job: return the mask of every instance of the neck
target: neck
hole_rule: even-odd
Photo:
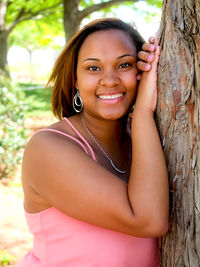
[[[103,128],[101,127],[101,139],[97,140],[97,133],[95,137],[96,129],[95,127],[93,130],[94,134],[89,128],[85,121],[84,115],[82,113],[81,115],[81,119],[84,127],[90,137],[99,149],[109,161],[113,169],[117,172],[124,175],[126,173],[127,167],[122,169],[113,163],[116,162],[121,162],[122,155],[126,155],[128,150],[127,147],[127,138],[121,138],[121,140],[120,141],[120,137],[122,137],[123,129],[122,131],[124,123],[120,121],[120,122],[113,124],[111,128],[109,122],[109,129],[112,130],[112,134],[108,133],[108,129],[105,128],[105,122]],[[113,137],[113,135],[117,139],[115,140],[109,138]],[[118,124],[122,126],[119,128]],[[103,130],[103,136],[102,133],[102,128]],[[125,137],[126,132],[126,130],[124,135]],[[99,122],[98,125],[99,127]],[[91,128],[91,123],[90,126]],[[103,140],[104,137],[104,142]],[[108,141],[107,143],[105,142]]]
[[[108,147],[112,145],[116,146],[117,145],[121,146],[124,141],[126,134],[126,124],[127,118],[125,117],[118,120],[106,120],[92,117],[87,114],[83,112],[82,116],[85,123],[87,127],[97,140]]]

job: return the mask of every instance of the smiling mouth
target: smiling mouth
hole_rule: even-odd
[[[99,95],[98,98],[107,100],[120,98],[121,97],[123,96],[123,93],[119,93],[121,94],[106,95]]]

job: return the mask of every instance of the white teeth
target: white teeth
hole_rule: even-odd
[[[122,92],[121,94],[109,95],[103,95],[97,96],[101,99],[113,99],[118,98],[124,95],[123,94]]]

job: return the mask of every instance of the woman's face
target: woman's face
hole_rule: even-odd
[[[120,118],[126,114],[133,103],[136,95],[137,83],[136,76],[137,72],[136,65],[136,49],[134,45],[127,34],[120,30],[114,30],[103,30],[92,33],[86,38],[81,47],[79,53],[77,67],[77,77],[76,86],[80,93],[84,106],[84,112],[88,113],[91,116],[109,120],[115,120]]]

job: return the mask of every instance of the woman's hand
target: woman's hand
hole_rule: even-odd
[[[153,55],[156,49],[156,44],[155,46],[156,38],[157,37],[150,37],[149,39],[149,43],[145,43],[142,47],[143,51],[141,51],[138,53],[138,57],[139,59],[137,63],[137,67],[139,71],[143,72],[148,71],[151,69],[151,63],[154,59],[154,55]],[[140,80],[141,78],[141,73],[137,75],[137,80]]]
[[[157,98],[157,67],[159,56],[160,49],[157,43],[157,39],[155,38],[150,38],[150,44],[146,43],[142,46],[144,51],[140,51],[138,55],[139,58],[145,60],[146,62],[142,61],[138,61],[137,65],[140,70],[145,70],[141,75],[141,77],[139,77],[140,82],[139,84],[137,97],[135,105],[135,107],[139,106],[140,108],[142,107],[153,112],[154,112],[156,108]]]

